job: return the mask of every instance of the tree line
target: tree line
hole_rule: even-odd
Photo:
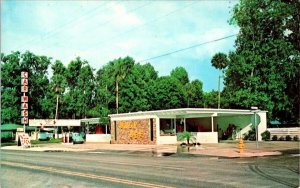
[[[87,61],[79,57],[73,60],[66,66],[59,60],[54,61],[49,57],[36,55],[28,51],[24,53],[14,52],[10,54],[1,54],[2,74],[2,106],[1,117],[2,123],[19,123],[20,115],[21,95],[20,86],[21,80],[20,75],[23,70],[29,72],[29,118],[56,118],[61,119],[63,118],[70,119],[100,117],[107,117],[108,114],[153,110],[189,107],[203,107],[204,101],[201,80],[196,80],[190,81],[187,71],[182,67],[178,67],[171,71],[170,76],[163,76],[159,77],[157,72],[151,64],[147,63],[142,65],[138,63],[131,57],[118,58],[107,63],[97,71],[91,67]],[[48,72],[52,72],[51,78]]]
[[[300,100],[299,96],[300,55],[300,25],[300,2],[291,0],[283,1],[265,1],[261,0],[255,1],[242,1],[233,8],[230,24],[239,26],[240,30],[235,43],[235,51],[232,51],[227,54],[221,52],[214,55],[212,59],[212,65],[223,72],[224,76],[224,83],[225,87],[222,94],[224,100],[223,107],[240,108],[250,109],[252,105],[268,111],[269,120],[276,120],[287,123],[295,123],[299,124],[299,110]]]

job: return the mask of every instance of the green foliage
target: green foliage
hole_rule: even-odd
[[[4,141],[13,140],[13,132],[9,131],[1,131],[1,141]]]
[[[272,137],[272,141],[277,141],[278,139],[277,135],[273,135]]]
[[[204,100],[203,98],[204,103],[204,105],[203,103],[204,108],[218,108],[218,91],[213,90],[209,92],[205,92],[203,96]],[[221,96],[220,99],[220,104],[221,108],[226,108],[228,107],[228,103],[226,99],[226,97],[224,97],[224,92],[221,92],[220,95]]]
[[[172,70],[170,76],[177,79],[182,85],[184,85],[188,83],[189,83],[189,77],[187,71],[182,67],[176,67],[176,68]]]
[[[153,86],[150,86],[150,90],[152,98],[152,109],[158,110],[165,109],[180,108],[185,107],[185,102],[184,91],[183,86],[179,83],[177,79],[174,78],[169,76],[164,76],[166,77],[161,77],[156,80],[156,82],[152,82]]]
[[[267,141],[271,140],[270,139],[270,132],[268,130],[264,131],[262,134],[261,132],[262,140]]]
[[[226,54],[222,53],[218,53],[214,55],[211,61],[212,65],[213,66],[217,69],[220,69],[221,70],[226,68],[228,64],[228,59]]]
[[[58,119],[66,118],[67,119],[96,117],[105,118],[109,114],[118,112],[128,112],[188,107],[199,107],[203,106],[203,99],[202,82],[198,80],[194,80],[190,83],[186,70],[182,67],[178,67],[171,71],[171,76],[158,77],[157,72],[151,64],[147,63],[142,65],[137,63],[137,65],[132,57],[119,58],[109,62],[101,68],[94,75],[94,70],[87,61],[78,57],[65,66],[62,62],[58,60],[51,62],[51,58],[36,55],[30,52],[21,53],[19,52],[14,52],[7,55],[1,53],[2,79],[2,106],[1,117],[2,123],[19,123],[20,111],[20,99],[21,93],[19,89],[20,83],[20,76],[21,71],[25,70],[29,72],[29,118],[43,119],[55,118],[56,114]],[[53,73],[50,79],[47,74],[50,65]],[[106,119],[103,123],[107,123]]]
[[[299,137],[297,135],[293,137],[294,142],[295,141],[299,141]]]
[[[202,87],[203,85],[201,81],[196,79],[197,80],[194,80],[190,83],[186,83],[186,85],[184,85],[185,92],[186,96],[187,107],[189,107],[198,108],[203,106],[203,101],[204,99]]]
[[[21,102],[20,98],[21,94],[20,87],[21,80],[20,76],[22,71],[27,71],[29,76],[29,92],[25,95],[29,95],[29,118],[46,118],[51,116],[52,107],[49,102],[49,100],[51,97],[51,92],[48,88],[49,82],[47,75],[48,65],[49,67],[51,58],[44,56],[38,56],[28,51],[22,54],[19,52],[12,52],[11,54],[7,55],[2,54],[2,60],[1,64],[2,68],[2,106],[1,119],[2,123],[20,123],[20,106]]]
[[[93,105],[92,99],[94,95],[94,79],[93,70],[86,60],[81,60],[79,57],[72,61],[71,61],[67,68],[66,73],[66,77],[68,89],[69,90],[66,94],[62,100],[62,105],[67,105],[65,109],[67,117],[78,118],[82,118],[87,117],[87,112]]]
[[[178,138],[180,140],[186,140],[188,145],[189,145],[191,140],[191,142],[195,142],[196,138],[195,137],[191,132],[185,131],[181,133],[180,134]]]
[[[288,134],[285,138],[286,141],[291,141],[292,139],[293,138],[289,135]]]
[[[225,71],[225,83],[224,94],[229,103],[230,108],[243,108],[248,109],[252,106],[257,106],[261,109],[268,110],[270,119],[276,119],[287,122],[298,122],[299,103],[300,103],[298,95],[299,88],[300,46],[298,41],[300,37],[299,28],[300,16],[299,18],[300,1],[241,1],[233,10],[233,15],[231,22],[237,24],[240,30],[236,40],[236,47],[235,51],[228,54],[228,65]]]
[[[279,139],[279,141],[284,141],[285,140],[283,136],[280,136]]]

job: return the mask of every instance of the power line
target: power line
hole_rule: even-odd
[[[94,46],[88,47],[83,49],[83,51],[85,51],[92,48],[99,46],[99,45],[112,40],[113,39],[115,39],[127,33],[140,28],[145,26],[149,24],[157,21],[161,19],[171,15],[175,13],[191,6],[199,2],[197,1],[192,3],[191,3],[187,5],[171,11],[167,13],[162,16],[157,17],[143,24],[132,28],[124,32],[121,32],[110,38],[104,40],[98,43]]]
[[[238,34],[234,34],[232,35],[231,35],[220,38],[205,42],[198,44],[188,47],[173,51],[169,52],[156,56],[152,57],[142,60],[138,61],[138,63],[139,63],[155,59],[170,55],[176,53],[190,49],[200,46],[211,43],[226,39],[236,36]]]
[[[52,38],[51,37],[56,35],[59,31],[68,26],[73,24],[75,22],[81,19],[83,18],[81,17],[86,17],[86,16],[91,14],[95,12],[98,8],[102,7],[105,4],[109,4],[107,3],[103,3],[98,6],[89,10],[77,17],[56,27],[49,32],[44,35],[46,36],[32,38],[32,39],[18,46],[17,48],[20,48],[24,46],[29,43],[31,43],[35,41],[40,40],[40,38],[44,38],[42,39],[44,40],[48,38]],[[77,12],[81,9],[79,8],[75,11],[73,12]]]
[[[144,3],[143,5],[135,7],[123,13],[124,14],[125,14],[137,11],[137,10],[141,9],[151,3],[152,2],[146,2],[148,3]],[[89,32],[91,30],[98,28],[101,26],[103,26],[109,23],[115,19],[117,18],[111,18],[113,19],[109,19],[105,21],[101,24],[100,25],[96,25],[96,27],[90,28],[86,31]],[[50,48],[48,47],[46,47],[44,48],[40,49],[43,50]],[[87,32],[82,32],[81,35],[83,35]],[[65,39],[66,41],[69,38],[71,37],[68,37],[67,39],[65,38],[64,41],[65,43]]]

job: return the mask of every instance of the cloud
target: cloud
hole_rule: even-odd
[[[114,13],[116,18],[119,18],[114,20],[114,22],[117,24],[121,24],[123,26],[131,26],[138,25],[143,23],[141,19],[140,19],[133,13],[128,13],[128,11],[125,6],[124,6],[120,4],[112,3],[111,6],[111,8]]]
[[[227,21],[230,15],[227,1],[199,1],[195,2],[185,1],[153,1],[149,2],[127,1],[76,1],[72,2],[66,1],[38,1],[26,2],[25,1],[3,1],[3,12],[1,32],[3,39],[1,44],[5,53],[18,50],[29,50],[35,53],[49,56],[62,61],[67,65],[70,61],[78,56],[89,61],[91,66],[98,69],[111,60],[120,57],[130,55],[137,61],[149,58],[211,40],[233,34],[239,29],[228,25]],[[216,87],[210,80],[216,74],[210,64],[210,59],[214,53],[221,51],[226,52],[233,49],[234,43],[234,37],[173,54],[149,61],[161,75],[168,75],[172,69],[180,65],[187,69],[192,80],[198,78],[204,82],[204,86],[209,85],[208,89]]]

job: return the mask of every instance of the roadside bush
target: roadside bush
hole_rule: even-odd
[[[272,137],[272,141],[277,141],[278,139],[277,135],[273,135]]]
[[[261,134],[262,138],[262,140],[267,141],[271,140],[270,139],[270,132],[267,130]]]
[[[9,142],[14,141],[13,134],[12,132],[3,132],[2,130],[1,135],[1,143],[5,142]]]
[[[295,141],[299,141],[299,137],[297,135],[293,137],[294,142]]]
[[[285,139],[287,141],[291,141],[292,139],[293,138],[289,135],[287,135]]]
[[[284,141],[284,137],[282,135],[279,139],[279,141]]]

